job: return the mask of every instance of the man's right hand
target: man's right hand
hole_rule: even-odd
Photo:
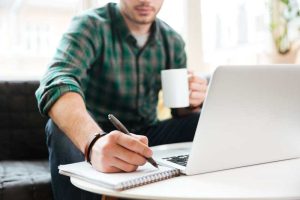
[[[138,166],[144,165],[146,162],[146,158],[152,157],[152,150],[148,146],[148,137],[133,134],[131,135],[127,135],[119,131],[115,130],[97,140],[92,149],[91,156],[91,162],[94,168],[99,171],[108,173],[125,171],[126,172],[131,172],[136,170]]]

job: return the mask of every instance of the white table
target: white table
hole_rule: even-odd
[[[159,182],[123,191],[117,191],[111,190],[97,186],[75,178],[71,178],[72,184],[84,190],[109,196],[137,199],[183,199],[212,200],[230,200],[234,199],[245,200],[260,199],[277,200],[281,199],[288,200],[300,200],[300,159],[293,159],[284,161],[246,167],[192,176],[182,176]],[[158,148],[165,148],[162,146]]]

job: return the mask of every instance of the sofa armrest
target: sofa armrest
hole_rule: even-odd
[[[34,94],[39,85],[39,81],[0,81],[0,152],[0,160],[20,160],[47,159],[47,150],[45,142],[45,137],[44,130],[47,119],[41,117],[37,108],[37,105]]]

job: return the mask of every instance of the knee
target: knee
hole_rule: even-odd
[[[197,124],[199,120],[200,114],[201,113],[196,112],[198,113],[192,113],[188,116],[189,120],[190,121],[194,124]]]
[[[84,160],[84,158],[83,154],[73,143],[61,129],[50,119],[49,120],[46,126],[47,143],[48,147],[51,152],[52,156],[59,157],[59,158],[64,157],[65,162],[69,162],[66,160],[74,161],[72,162],[78,161],[76,162]]]
[[[63,133],[53,121],[52,119],[49,119],[46,125],[45,129],[47,136],[58,133]]]
[[[191,132],[193,132],[193,134],[196,130],[198,122],[200,117],[200,113],[191,113],[190,116],[189,114],[185,120],[187,124],[186,128]]]
[[[58,141],[62,140],[65,135],[58,127],[53,121],[52,119],[49,119],[47,123],[45,128],[45,132],[47,137],[47,143],[48,147],[49,147],[58,140]]]

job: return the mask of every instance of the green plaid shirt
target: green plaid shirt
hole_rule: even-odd
[[[109,124],[107,116],[110,112],[120,119],[128,127],[130,131],[137,131],[142,129],[157,122],[157,114],[156,110],[158,99],[158,93],[161,88],[161,79],[160,74],[161,70],[168,68],[181,68],[186,66],[186,55],[184,49],[184,43],[181,37],[171,28],[165,23],[157,18],[152,25],[149,38],[146,44],[143,48],[138,48],[136,39],[131,34],[119,10],[118,5],[111,3],[104,7],[88,11],[74,18],[68,30],[63,36],[55,55],[46,73],[40,82],[40,86],[36,92],[36,96],[41,114],[46,115],[51,107],[60,96],[67,92],[75,92],[80,94],[83,98],[89,111],[100,126],[104,127]]]

